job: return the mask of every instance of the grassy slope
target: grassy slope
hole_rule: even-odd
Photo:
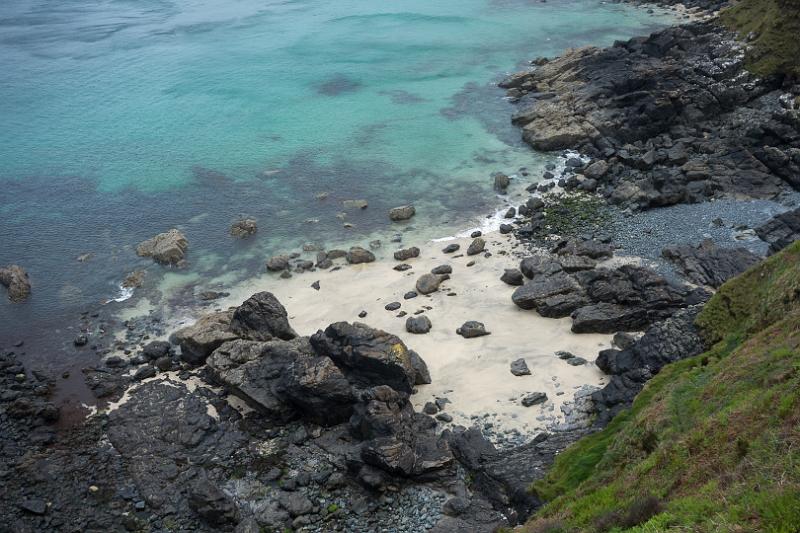
[[[749,43],[751,47],[748,52],[747,63],[750,70],[759,75],[766,75],[778,73],[800,75],[800,4],[800,0],[741,0],[721,13],[722,22],[731,29],[737,31],[743,38],[752,33],[756,36]]]
[[[800,532],[800,241],[723,286],[697,320],[715,344],[709,352],[668,366],[645,387],[630,410],[619,415],[605,430],[583,439],[562,454],[547,477],[533,488],[550,503],[525,528],[525,532],[590,531],[737,531]]]

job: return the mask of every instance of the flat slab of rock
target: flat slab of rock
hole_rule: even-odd
[[[174,265],[184,260],[188,249],[188,241],[183,233],[176,229],[172,229],[167,232],[159,234],[139,244],[136,248],[137,255],[144,257],[150,257],[155,261],[161,264]]]
[[[513,375],[517,376],[521,376],[530,375],[531,373],[524,358],[520,358],[512,362],[510,366],[510,370]]]
[[[18,265],[10,265],[0,269],[0,283],[8,289],[8,297],[12,302],[19,303],[24,301],[29,297],[31,290],[31,284],[27,272]]]
[[[759,262],[761,258],[744,248],[722,248],[716,245],[710,240],[705,240],[696,246],[687,245],[665,248],[662,252],[662,256],[674,264],[689,281],[696,284],[717,288],[730,279],[740,274]]]
[[[455,332],[465,338],[474,338],[483,336],[491,334],[486,329],[484,324],[480,322],[476,321],[467,321],[460,327]]]

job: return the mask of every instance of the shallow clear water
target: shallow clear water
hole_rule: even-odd
[[[524,148],[509,121],[511,108],[493,82],[528,59],[583,44],[607,44],[671,22],[669,17],[593,0],[553,1],[493,0],[307,1],[239,0],[16,0],[0,4],[0,264],[18,263],[30,271],[34,296],[24,305],[0,302],[0,348],[13,340],[56,332],[78,314],[117,294],[119,281],[133,269],[147,267],[149,285],[158,284],[164,270],[134,256],[135,243],[174,226],[184,229],[191,243],[187,280],[228,274],[233,278],[255,273],[267,255],[302,243],[365,239],[377,232],[393,232],[385,209],[412,201],[420,210],[412,227],[443,232],[492,209],[491,172],[539,167],[546,158]],[[261,229],[255,242],[232,242],[226,230],[241,213],[257,217]],[[348,230],[338,216],[347,198],[367,198],[368,210],[347,214]],[[94,253],[87,263],[75,261],[81,253]],[[330,193],[326,201],[314,199],[322,191]]]

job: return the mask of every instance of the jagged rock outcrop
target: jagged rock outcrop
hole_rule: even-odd
[[[666,318],[679,309],[706,299],[709,295],[703,291],[670,283],[650,268],[631,265],[623,265],[615,268],[565,269],[564,264],[573,266],[581,259],[607,257],[612,252],[608,244],[587,242],[562,244],[554,248],[558,255],[539,255],[523,259],[519,269],[531,279],[514,291],[511,299],[519,308],[536,310],[542,316],[554,318],[573,317],[572,330],[577,333],[611,333],[628,330],[640,330],[657,321]]]
[[[592,397],[598,417],[596,421],[601,427],[607,423],[622,409],[628,406],[643,387],[645,382],[662,369],[667,364],[702,353],[706,347],[694,322],[701,309],[700,305],[677,311],[673,316],[650,327],[643,336],[626,349],[620,350],[613,349],[603,350],[598,356],[596,363],[599,368],[612,376],[610,382],[602,389],[593,393]]]
[[[745,47],[734,35],[714,22],[697,22],[662,30],[646,37],[637,37],[602,49],[591,47],[574,49],[527,72],[515,74],[500,84],[521,104],[512,122],[522,127],[523,138],[537,150],[575,149],[592,158],[590,164],[577,166],[578,178],[570,186],[598,192],[610,202],[637,209],[703,201],[721,197],[773,198],[786,188],[798,186],[798,141],[800,137],[800,113],[791,106],[783,106],[780,77],[758,77],[745,69]]]

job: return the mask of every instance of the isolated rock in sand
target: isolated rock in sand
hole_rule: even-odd
[[[0,283],[8,289],[8,297],[12,302],[19,303],[25,300],[29,297],[31,290],[31,286],[27,272],[18,265],[10,265],[4,268],[0,268]]]
[[[510,366],[510,370],[513,375],[517,376],[521,376],[530,375],[531,372],[526,363],[525,359],[521,358],[512,362]]]
[[[195,324],[181,329],[172,334],[170,341],[181,346],[181,358],[189,364],[197,365],[202,364],[211,353],[226,341],[238,338],[230,329],[230,323],[235,309],[230,309],[225,311],[210,314],[199,318]]]
[[[419,293],[425,295],[430,294],[438,290],[441,283],[450,277],[446,274],[440,275],[428,273],[421,276],[416,283],[416,288]]]
[[[453,243],[446,246],[442,249],[442,252],[446,254],[453,253],[459,250],[461,245]]]
[[[430,319],[424,315],[409,317],[406,322],[406,329],[409,333],[420,334],[428,333],[432,326]]]
[[[444,264],[433,268],[431,271],[432,274],[439,275],[451,274],[453,270],[451,265]]]
[[[415,210],[414,206],[410,205],[406,205],[402,206],[396,207],[389,210],[389,218],[393,221],[402,221],[407,220],[411,218],[415,215]]]
[[[176,229],[172,229],[167,232],[159,234],[152,238],[142,242],[137,246],[136,251],[137,255],[144,257],[150,257],[155,261],[161,264],[174,265],[185,259],[186,252],[188,248],[188,241],[183,233]]]
[[[473,338],[488,335],[491,333],[485,330],[485,326],[483,323],[476,321],[467,321],[460,327],[455,332],[465,338]]]
[[[548,399],[547,395],[542,392],[535,392],[527,395],[522,398],[521,403],[523,406],[528,407],[543,403]]]
[[[230,330],[235,334],[243,339],[266,341],[276,338],[284,340],[290,340],[298,336],[289,324],[287,311],[272,293],[264,291],[255,294],[248,299],[234,311],[230,324]]]
[[[371,252],[361,247],[353,247],[346,253],[346,259],[348,263],[353,264],[357,264],[373,262],[375,261],[375,255]]]
[[[471,256],[476,255],[484,251],[485,247],[485,240],[479,237],[477,237],[472,241],[467,250],[467,255]]]
[[[249,218],[244,218],[233,223],[230,229],[230,234],[236,238],[243,239],[255,234],[257,231],[257,223],[255,219]]]
[[[500,279],[505,283],[509,285],[516,286],[521,286],[524,282],[524,278],[522,272],[518,269],[505,269],[503,274]]]
[[[401,261],[405,261],[409,259],[418,257],[420,253],[420,249],[417,247],[411,247],[409,248],[395,251],[393,255],[395,259]]]

